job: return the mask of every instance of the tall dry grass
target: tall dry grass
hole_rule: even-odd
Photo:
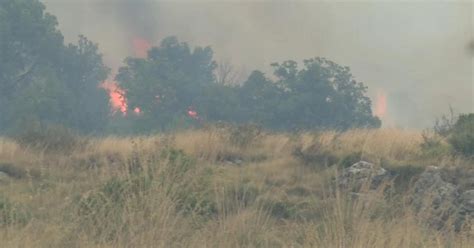
[[[50,154],[22,147],[8,139],[0,139],[0,163],[28,170],[41,168],[41,173],[35,177],[29,176],[0,183],[0,237],[2,247],[368,247],[472,247],[473,230],[457,233],[449,231],[441,232],[425,227],[399,196],[397,205],[380,190],[357,198],[334,187],[334,167],[323,169],[304,164],[293,152],[299,147],[306,150],[318,143],[318,149],[326,151],[337,157],[342,157],[355,152],[361,152],[365,158],[401,161],[413,161],[420,153],[421,136],[418,132],[392,129],[370,130],[352,130],[344,133],[328,132],[323,133],[279,134],[262,133],[255,137],[236,141],[229,130],[223,129],[191,130],[158,136],[121,138],[115,137],[88,140],[87,145],[68,155],[59,153]]]

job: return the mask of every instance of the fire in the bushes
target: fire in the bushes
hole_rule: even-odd
[[[112,114],[115,114],[119,112],[123,115],[126,115],[128,111],[128,105],[125,91],[112,79],[104,81],[100,86],[105,89],[109,94],[111,109]],[[149,41],[143,38],[136,37],[132,39],[132,44],[135,57],[142,58],[146,58],[148,50],[152,47]],[[133,113],[137,114],[141,114],[141,110],[138,106],[133,109]]]
[[[128,107],[127,101],[125,95],[125,91],[119,87],[117,83],[113,81],[109,80],[102,82],[101,87],[104,88],[109,94],[109,98],[111,110],[112,114],[115,114],[119,112],[124,115],[126,115]]]
[[[189,117],[196,120],[200,120],[200,118],[197,112],[194,108],[195,107],[190,106],[192,107],[189,107],[187,113]]]
[[[126,116],[128,112],[128,104],[126,96],[126,92],[112,79],[110,79],[103,82],[100,86],[106,90],[109,94],[111,110],[112,114],[120,113],[125,116]],[[134,52],[134,56],[140,58],[146,58],[147,56],[148,50],[152,47],[150,42],[144,38],[136,37],[132,39],[132,43]],[[189,107],[187,111],[187,116],[195,120],[201,120],[197,112],[193,107]],[[133,110],[133,114],[138,115],[142,113],[140,107],[135,107]],[[159,96],[156,96],[157,101],[159,101]]]
[[[380,90],[377,92],[375,104],[374,115],[382,119],[387,116],[387,97],[384,91]]]
[[[134,52],[135,57],[142,58],[146,58],[148,54],[148,50],[152,47],[149,41],[143,38],[137,37],[136,37],[132,39],[132,41]]]

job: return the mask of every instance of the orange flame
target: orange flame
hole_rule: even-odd
[[[143,38],[138,37],[134,37],[136,38],[133,38],[132,42],[134,50],[134,55],[137,57],[142,58],[146,58],[148,54],[148,50],[152,47],[149,41]]]
[[[107,80],[102,83],[101,86],[103,88],[109,93],[111,108],[113,114],[120,112],[124,115],[126,115],[128,106],[127,103],[125,96],[125,91],[119,87],[117,83],[113,81]]]
[[[99,86],[106,90],[109,94],[109,98],[112,114],[116,114],[118,112],[122,113],[123,116],[127,115],[128,105],[126,97],[126,92],[113,80],[106,80]],[[134,52],[134,56],[141,58],[146,58],[148,51],[151,47],[150,41],[139,37],[135,37],[132,41]],[[139,107],[135,107],[132,112],[138,115],[142,113],[142,111]]]
[[[135,107],[134,109],[134,113],[138,115],[142,113],[141,109],[139,107]]]
[[[386,93],[380,90],[380,91],[377,92],[376,100],[375,104],[374,115],[382,119],[383,118],[386,116],[387,112],[387,98]]]

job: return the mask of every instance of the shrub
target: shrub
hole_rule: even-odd
[[[87,196],[80,198],[76,202],[78,216],[84,230],[97,238],[102,238],[108,241],[115,239],[119,234],[124,233],[127,228],[126,213],[133,204],[134,201],[140,201],[145,199],[146,194],[149,190],[151,185],[150,181],[147,177],[141,176],[138,176],[126,179],[113,178],[104,183],[98,190],[92,192]]]
[[[0,163],[0,172],[3,172],[14,178],[19,179],[23,178],[27,176],[27,171],[23,169],[8,163]]]
[[[76,148],[80,145],[84,143],[84,139],[81,139],[80,136],[70,129],[60,125],[31,123],[25,127],[20,130],[14,131],[13,137],[21,146],[34,149],[41,150],[47,152],[69,152]]]
[[[260,138],[263,133],[262,129],[260,126],[252,124],[244,124],[246,125],[241,125],[233,127],[231,127],[229,131],[230,133],[230,141],[232,144],[242,148],[246,147],[252,144],[259,138]]]
[[[297,208],[296,204],[293,203],[287,200],[268,199],[263,204],[264,208],[268,210],[271,216],[277,219],[287,219],[296,217]]]
[[[411,185],[417,178],[425,169],[425,167],[424,166],[416,165],[404,164],[406,165],[389,165],[386,167],[390,174],[394,175],[395,177],[393,185],[394,187],[395,193],[403,193],[407,191]]]
[[[347,155],[343,157],[339,163],[340,167],[345,168],[347,168],[358,162],[362,160],[362,152],[358,151],[360,152],[354,152]]]
[[[222,206],[220,206],[225,213],[236,213],[241,210],[249,207],[256,201],[258,196],[260,192],[258,188],[253,184],[246,182],[241,181],[241,182],[230,184],[221,188],[223,189],[222,194],[223,194],[222,199],[223,199]]]
[[[5,226],[16,224],[26,224],[31,218],[31,214],[25,209],[21,206],[13,203],[8,200],[10,199],[0,196],[0,227]]]
[[[450,107],[450,111],[449,114],[442,115],[441,117],[436,119],[433,127],[433,131],[438,135],[444,137],[448,136],[453,128],[458,118],[454,111],[452,107]]]
[[[449,144],[445,141],[444,137],[440,135],[437,131],[433,131],[425,130],[422,134],[423,141],[421,144],[421,150],[423,154],[424,155],[428,157],[441,157],[449,154],[453,151]]]
[[[317,141],[305,149],[300,145],[295,147],[292,152],[292,156],[293,156],[299,160],[304,164],[308,166],[316,167],[321,166],[329,166],[333,165],[337,163],[338,159],[332,152],[327,149],[318,141]]]
[[[178,187],[176,192],[172,193],[177,197],[176,202],[177,211],[182,213],[186,215],[193,215],[198,217],[202,220],[206,220],[216,215],[218,211],[217,208],[217,204],[214,197],[214,193],[211,186],[212,180],[213,171],[210,169],[205,169],[188,180]]]
[[[457,121],[453,127],[450,136],[447,141],[451,144],[455,151],[469,157],[474,155],[474,113],[460,115]]]

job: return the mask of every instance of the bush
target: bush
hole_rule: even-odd
[[[11,177],[18,179],[25,178],[27,175],[27,171],[21,168],[8,163],[0,163],[0,172],[3,172],[7,174]]]
[[[450,136],[447,141],[451,144],[455,151],[459,153],[469,157],[474,156],[474,113],[460,115],[457,121],[453,127]]]
[[[340,167],[345,168],[347,168],[362,160],[362,152],[358,151],[360,152],[354,152],[347,155],[343,157],[339,163]]]
[[[337,163],[338,159],[331,151],[327,149],[318,141],[316,141],[308,147],[304,148],[300,145],[295,147],[291,155],[301,161],[305,165],[317,168],[318,167],[324,167],[331,166]]]
[[[424,141],[421,145],[422,150],[425,155],[433,157],[438,157],[455,152],[468,157],[474,156],[474,113],[466,114],[462,114],[458,116],[454,115],[452,108],[449,116],[445,115],[438,119],[431,130],[425,130],[422,135]]]
[[[440,135],[437,131],[431,131],[425,130],[422,134],[423,141],[421,144],[421,150],[426,157],[442,157],[442,156],[451,154],[452,150],[452,149],[449,144],[445,141],[444,137]]]
[[[266,211],[273,217],[277,219],[287,219],[292,218],[296,216],[296,212],[295,205],[288,201],[289,200],[270,199],[267,199],[263,200],[263,206]]]
[[[230,128],[230,141],[232,144],[242,148],[246,147],[252,144],[262,136],[263,132],[261,127],[257,125],[251,124],[247,124],[245,125],[241,125],[233,127]]]
[[[221,206],[223,211],[228,214],[233,213],[237,213],[243,209],[250,207],[256,201],[258,196],[260,192],[259,190],[255,185],[245,181],[238,181],[240,182],[227,185],[223,187],[222,196],[223,201]]]
[[[425,166],[419,165],[404,164],[400,165],[387,165],[386,169],[388,170],[390,174],[395,176],[393,184],[395,193],[405,193],[409,189],[411,185],[425,169]]]
[[[11,203],[8,198],[7,198],[0,196],[0,227],[5,226],[16,224],[21,224],[23,225],[27,223],[31,218],[31,216],[29,212],[19,205]]]
[[[129,196],[127,191],[128,191],[130,185],[128,181],[114,178],[104,184],[101,189],[90,194],[78,201],[78,209],[77,213],[83,226],[85,227],[85,231],[92,234],[97,238],[102,237],[108,240],[114,239],[122,229],[124,225],[123,212],[125,208],[125,202]]]
[[[433,131],[438,135],[444,137],[448,136],[453,128],[458,118],[454,111],[452,107],[450,107],[450,111],[449,114],[442,115],[441,117],[436,119],[433,127]]]
[[[81,139],[79,135],[70,129],[60,125],[50,124],[30,123],[25,127],[14,132],[13,137],[21,146],[34,149],[41,150],[47,152],[69,152],[78,147],[79,145],[84,144],[85,139]]]

